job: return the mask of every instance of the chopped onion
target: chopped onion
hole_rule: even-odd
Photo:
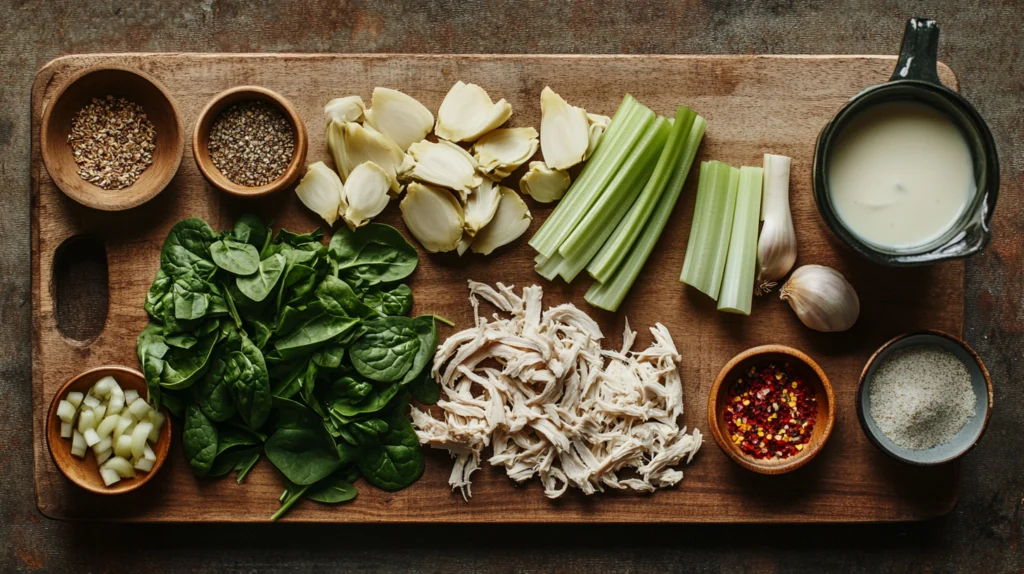
[[[92,410],[95,422],[97,425],[105,418],[107,409],[106,405],[102,404]]]
[[[156,456],[154,452],[148,443],[144,447],[143,458],[147,460],[154,461],[156,460]]]
[[[87,446],[91,447],[99,443],[101,439],[98,434],[94,428],[89,428],[84,431],[83,435],[86,442]]]
[[[122,434],[114,443],[114,451],[117,456],[124,457],[130,457],[132,453],[132,436],[129,434]]]
[[[67,422],[61,422],[61,438],[70,438],[73,436],[74,424]]]
[[[112,449],[109,448],[98,452],[94,451],[94,455],[96,459],[97,464],[102,464],[110,458],[113,454]]]
[[[104,451],[112,449],[112,439],[109,437],[103,438],[97,443],[91,447],[94,453],[98,455],[100,453]]]
[[[125,396],[123,391],[119,386],[115,386],[112,390],[107,403],[107,412],[108,416],[112,414],[117,414],[121,412],[125,405]]]
[[[134,462],[134,469],[144,472],[151,472],[154,465],[155,460],[151,460],[147,458],[141,458]]]
[[[56,412],[58,418],[65,423],[71,423],[77,413],[76,407],[66,400],[61,400],[58,405],[57,414]]]
[[[125,401],[125,405],[130,405],[139,398],[139,394],[137,390],[130,389],[124,392]]]
[[[109,396],[114,386],[117,386],[115,379],[110,376],[102,377],[97,383],[95,383],[90,392],[95,396],[104,398]]]
[[[80,406],[84,398],[84,394],[80,392],[69,392],[66,399],[76,410]]]
[[[141,422],[132,430],[131,441],[131,446],[130,446],[132,457],[137,458],[142,456],[145,444],[150,432],[152,429],[152,424],[148,422]]]
[[[103,466],[116,472],[120,478],[128,478],[136,476],[136,474],[130,462],[125,458],[121,456],[114,456],[105,462]]]
[[[72,441],[71,454],[79,458],[84,458],[87,450],[87,445],[83,435],[76,430],[73,432]]]
[[[167,418],[160,412],[152,409],[149,415],[149,419],[152,424],[152,429],[149,434],[148,442],[155,444],[158,442],[161,429]]]
[[[152,409],[146,401],[136,400],[129,406],[128,411],[138,420],[145,420]]]
[[[130,414],[126,413],[119,418],[116,426],[113,432],[113,437],[115,442],[121,437],[123,433],[130,429],[133,425],[134,421]]]
[[[104,483],[108,487],[120,481],[121,479],[120,475],[115,471],[109,468],[101,468],[100,473]]]
[[[95,409],[101,405],[101,401],[97,397],[90,394],[84,397],[83,403],[87,408],[91,409]]]
[[[109,437],[115,430],[120,418],[117,414],[110,414],[103,419],[96,428],[97,433],[101,439]]]
[[[97,423],[94,412],[91,410],[83,410],[78,418],[77,428],[80,433],[84,433],[88,429],[96,428],[95,427]]]

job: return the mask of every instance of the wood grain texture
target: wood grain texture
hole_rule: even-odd
[[[32,98],[33,408],[36,495],[39,509],[49,517],[181,522],[265,520],[276,507],[282,479],[263,461],[243,488],[230,481],[194,480],[175,443],[165,469],[127,504],[111,509],[67,483],[50,462],[41,433],[46,404],[61,384],[79,371],[107,362],[135,366],[134,339],[147,322],[141,303],[158,266],[158,250],[169,228],[182,217],[199,216],[221,230],[242,210],[253,210],[291,230],[308,230],[319,224],[289,191],[254,203],[214,191],[187,156],[169,188],[152,202],[124,213],[100,213],[74,203],[56,190],[39,161],[38,119],[50,93],[78,68],[102,63],[135,66],[160,79],[174,94],[187,130],[211,96],[234,85],[253,84],[276,90],[292,101],[305,119],[310,138],[308,161],[329,160],[322,128],[322,106],[330,97],[355,93],[367,98],[377,85],[402,89],[434,110],[455,80],[473,81],[513,104],[512,126],[539,125],[539,91],[546,85],[592,112],[611,114],[626,90],[663,115],[686,103],[708,119],[709,128],[697,160],[718,159],[735,164],[759,165],[765,151],[793,156],[792,201],[801,252],[798,262],[836,266],[853,283],[862,298],[862,318],[850,332],[825,336],[804,329],[782,301],[758,300],[750,319],[717,313],[710,301],[678,284],[696,184],[691,176],[669,227],[627,302],[616,316],[590,309],[616,344],[626,315],[646,345],[645,327],[658,320],[668,325],[684,355],[682,369],[688,423],[706,431],[702,413],[710,385],[721,366],[740,350],[759,344],[781,342],[805,351],[819,363],[833,382],[837,402],[836,427],[830,442],[813,463],[784,477],[757,476],[735,465],[709,440],[688,468],[681,486],[648,496],[612,493],[590,498],[573,495],[551,503],[533,483],[516,488],[498,471],[488,468],[475,474],[474,497],[468,504],[446,487],[450,463],[445,453],[429,452],[425,478],[405,491],[388,494],[361,484],[358,500],[341,510],[307,503],[290,515],[288,520],[320,522],[744,522],[888,521],[921,519],[947,512],[956,501],[957,465],[926,469],[901,466],[875,450],[859,431],[853,401],[858,374],[870,352],[896,334],[928,327],[960,334],[963,323],[963,265],[959,261],[925,269],[885,269],[866,263],[836,244],[817,217],[810,191],[811,156],[817,131],[850,95],[889,78],[893,57],[618,56],[396,56],[204,55],[76,55],[50,63],[37,76]],[[418,311],[443,314],[463,326],[471,323],[464,280],[545,285],[548,305],[569,301],[582,306],[586,283],[548,285],[532,272],[532,253],[522,240],[491,259],[424,255],[412,282]],[[107,246],[110,304],[105,330],[88,345],[64,339],[55,329],[52,254],[62,241],[79,233],[100,236]],[[394,204],[380,218],[404,231]],[[536,217],[530,235],[551,209],[530,203]],[[939,67],[944,83],[956,88],[956,80],[949,68]]]

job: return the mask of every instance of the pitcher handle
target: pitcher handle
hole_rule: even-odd
[[[909,19],[906,25],[901,45],[899,58],[895,69],[890,79],[891,81],[907,79],[914,80],[919,80],[941,85],[937,72],[937,50],[940,31],[936,21],[929,19],[915,17]]]

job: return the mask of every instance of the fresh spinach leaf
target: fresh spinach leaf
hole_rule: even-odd
[[[418,256],[414,247],[409,244],[395,228],[374,222],[353,231],[342,225],[330,240],[329,252],[336,265],[338,275],[346,281],[350,278],[362,285],[371,286],[383,283],[399,281],[410,275],[415,270],[418,260]]]
[[[376,442],[362,446],[357,464],[368,482],[385,490],[398,490],[410,485],[422,476],[425,466],[424,458],[415,432],[408,418],[407,408],[393,410],[386,420],[388,430],[378,435]]]
[[[159,379],[161,385],[167,389],[180,390],[192,386],[205,372],[208,366],[213,349],[219,338],[219,332],[212,332],[199,337],[197,344],[188,349],[169,347],[162,359],[163,367]]]
[[[421,377],[409,385],[408,389],[413,398],[424,405],[434,405],[440,400],[440,387],[429,372],[424,372]]]
[[[386,317],[365,321],[363,325],[365,330],[362,336],[354,342],[350,348],[350,355],[353,365],[360,374],[374,381],[385,382],[399,381],[409,371],[413,364],[420,346],[419,337],[412,319],[405,317]]]
[[[186,408],[182,439],[182,447],[184,456],[197,476],[206,476],[210,471],[217,453],[218,443],[218,436],[217,429],[196,404],[191,404]]]
[[[257,462],[261,454],[261,447],[257,447],[238,449],[220,453],[215,459],[207,476],[212,477],[216,477],[223,476],[234,470],[239,472],[237,480],[240,484],[245,476]]]
[[[208,316],[220,315],[227,313],[227,305],[217,288],[212,284],[200,278],[193,273],[187,273],[175,278],[172,290],[174,307],[174,318],[179,321],[195,320]]]
[[[286,359],[310,352],[317,347],[354,329],[360,323],[359,319],[326,315],[322,315],[303,325],[286,337],[278,340],[275,344],[275,349]]]
[[[217,456],[219,457],[227,451],[237,447],[250,446],[257,446],[262,444],[263,440],[254,433],[235,427],[228,427],[218,430],[218,443]]]
[[[222,269],[236,275],[250,275],[258,271],[260,260],[259,253],[254,245],[229,239],[222,239],[210,244],[210,252],[213,262]]]
[[[431,361],[436,351],[438,343],[438,335],[436,325],[432,315],[424,315],[412,318],[412,326],[418,337],[419,345],[411,366],[402,379],[401,384],[406,385],[418,379]]]
[[[249,339],[243,337],[240,351],[230,353],[225,356],[225,379],[231,386],[236,408],[243,421],[252,429],[259,429],[269,416],[272,404],[272,398],[269,377],[263,355]]]
[[[335,369],[340,366],[344,356],[345,346],[340,344],[329,344],[316,351],[312,356],[313,363],[324,369]]]
[[[271,293],[283,273],[285,265],[285,258],[279,254],[275,254],[261,261],[256,272],[247,276],[240,276],[236,278],[236,285],[241,292],[255,302],[261,302]]]
[[[349,480],[349,473],[342,469],[316,483],[308,488],[305,493],[305,497],[314,501],[327,504],[334,504],[348,501],[356,498],[358,492]]]
[[[230,235],[237,241],[249,244],[256,248],[257,250],[261,250],[270,236],[270,228],[263,224],[262,220],[254,214],[247,213],[237,217]]]
[[[222,356],[211,360],[211,366],[197,384],[193,385],[194,399],[206,417],[215,422],[222,422],[228,420],[236,413],[231,382],[225,376],[227,364]]]
[[[368,288],[363,295],[363,302],[367,305],[375,309],[383,315],[394,316],[403,316],[407,315],[411,312],[413,301],[412,291],[406,284],[401,284],[390,290],[385,290],[375,287]]]
[[[192,272],[201,277],[211,277],[216,268],[210,257],[209,247],[217,238],[217,234],[200,218],[190,218],[177,223],[170,231],[163,245],[161,256],[161,268],[165,274],[171,277],[175,277]]]
[[[354,401],[350,399],[340,398],[330,403],[330,407],[334,412],[342,417],[348,418],[363,414],[378,412],[386,406],[398,393],[401,389],[401,385],[397,383],[375,383],[366,395],[358,400]]]
[[[300,485],[310,485],[333,473],[342,463],[333,440],[323,427],[321,421],[316,421],[320,428],[280,428],[270,436],[264,446],[267,457],[285,476],[288,480]]]
[[[299,501],[310,487],[310,485],[301,486],[289,483],[279,499],[281,505],[277,511],[270,517],[271,522],[275,522],[289,510],[295,503]]]
[[[316,296],[326,312],[336,316],[342,316],[362,318],[369,318],[379,316],[379,312],[362,301],[348,284],[334,276],[326,276],[316,289]]]

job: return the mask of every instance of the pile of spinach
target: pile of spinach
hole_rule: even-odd
[[[151,321],[137,339],[137,355],[149,387],[150,402],[158,409],[162,404],[183,421],[183,453],[197,477],[222,476],[236,470],[239,484],[264,454],[288,480],[275,520],[303,497],[326,504],[351,500],[358,494],[352,483],[361,477],[381,489],[398,490],[416,481],[424,470],[424,459],[408,415],[410,398],[433,405],[439,391],[429,372],[438,339],[434,316],[409,317],[413,292],[401,282],[415,270],[419,256],[395,228],[373,223],[352,232],[343,226],[325,247],[320,230],[302,236],[283,230],[276,234],[256,216],[242,215],[230,230],[217,234],[201,219],[191,217],[173,226],[162,248],[160,268],[144,302]]]

